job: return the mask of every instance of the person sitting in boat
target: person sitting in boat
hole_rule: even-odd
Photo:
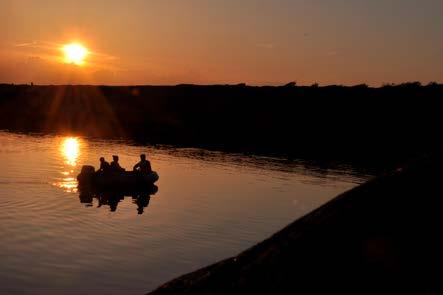
[[[152,171],[151,165],[149,160],[146,160],[146,156],[145,154],[141,154],[140,156],[140,160],[138,163],[134,165],[133,170],[136,171],[146,174],[151,173]]]
[[[119,161],[119,157],[116,155],[114,155],[112,156],[113,160],[110,165],[110,170],[114,172],[122,172],[126,170],[120,166],[118,162]]]
[[[105,172],[109,171],[110,167],[110,165],[107,161],[106,162],[104,157],[100,157],[100,169],[99,167],[98,172]]]

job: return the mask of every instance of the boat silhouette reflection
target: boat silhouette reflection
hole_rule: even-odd
[[[110,191],[102,190],[96,191],[89,189],[79,188],[79,197],[80,203],[84,204],[88,207],[92,207],[95,199],[96,199],[98,204],[97,207],[109,207],[110,211],[113,212],[117,211],[118,204],[126,198],[124,197],[129,197],[132,199],[132,203],[136,205],[138,214],[143,214],[145,209],[149,204],[151,196],[156,194],[158,192],[158,188],[155,184],[142,189],[130,190],[114,190]]]

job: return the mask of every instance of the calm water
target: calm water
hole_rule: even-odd
[[[0,294],[142,294],[179,275],[236,254],[262,240],[281,228],[342,192],[366,180],[368,176],[354,174],[346,170],[326,170],[307,168],[302,163],[278,159],[230,154],[194,149],[157,148],[136,146],[128,142],[91,140],[83,138],[20,135],[0,131],[0,162],[4,165],[0,173]],[[118,203],[114,212],[108,204],[95,200],[80,199],[75,178],[83,164],[92,164],[97,167],[98,158],[103,155],[109,160],[112,154],[119,154],[122,166],[128,168],[138,161],[138,155],[143,152],[148,154],[154,169],[159,173],[158,192],[142,202],[126,197]]]

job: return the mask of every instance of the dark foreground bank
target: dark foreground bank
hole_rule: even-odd
[[[165,284],[150,294],[158,295],[167,294],[442,294],[441,275],[442,255],[441,228],[443,155],[440,153],[430,157],[425,157],[384,176],[379,177],[345,193],[316,210],[291,224],[271,237],[235,257],[230,258],[181,277]]]
[[[76,134],[105,138],[114,137],[131,139],[144,143],[199,147],[230,151],[267,154],[322,161],[336,160],[385,167],[440,145],[443,141],[440,135],[443,118],[441,114],[440,101],[443,96],[443,85],[433,84],[422,86],[418,83],[407,83],[402,85],[373,88],[362,85],[352,87],[334,86],[320,87],[316,86],[306,87],[290,85],[278,87],[254,87],[243,85],[225,85],[203,86],[190,85],[168,86],[137,86],[119,87],[97,86],[50,86],[0,85],[0,129],[30,132]]]

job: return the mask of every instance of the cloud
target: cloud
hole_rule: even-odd
[[[24,43],[14,44],[15,47],[26,47],[35,46],[37,44],[35,40],[34,42],[26,43]]]
[[[260,43],[256,45],[257,47],[267,49],[272,49],[276,46],[272,43]]]
[[[29,66],[36,70],[36,66],[42,67],[41,71],[49,67],[62,69],[64,61],[63,54],[61,50],[63,43],[59,42],[52,42],[40,40],[33,40],[33,41],[11,44],[8,53],[9,57],[13,56],[20,62],[24,62]],[[123,68],[118,63],[119,59],[115,56],[89,48],[89,54],[86,62],[91,74],[94,72],[99,72],[102,70],[113,71]],[[110,79],[109,75],[103,75],[106,76],[106,80]],[[102,75],[97,75],[101,77]]]
[[[20,43],[14,44],[14,47],[21,48],[39,49],[50,50],[58,50],[61,46],[60,44],[44,41],[35,40],[31,42]]]

